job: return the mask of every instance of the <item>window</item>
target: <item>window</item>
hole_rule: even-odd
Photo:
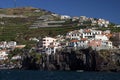
[[[43,41],[46,41],[44,38]]]
[[[108,44],[108,42],[105,43]]]

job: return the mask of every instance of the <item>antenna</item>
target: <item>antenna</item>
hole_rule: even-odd
[[[14,0],[14,6],[16,9],[16,0]]]

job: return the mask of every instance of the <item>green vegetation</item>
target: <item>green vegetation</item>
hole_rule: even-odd
[[[4,24],[1,24],[0,27],[0,41],[2,41],[7,40],[5,41],[15,40],[19,43],[26,43],[30,37],[38,37],[51,36],[53,37],[60,34],[63,35],[64,35],[68,32],[74,30],[82,28],[86,28],[86,26],[76,26],[76,24],[72,25],[69,25],[72,23],[70,22],[71,23],[67,22],[66,21],[65,26],[61,27],[44,28],[30,29],[29,27],[36,19],[36,17],[29,17],[27,18],[2,18],[1,17],[0,22],[4,22]],[[110,28],[100,28],[98,29],[105,31],[103,30],[108,30],[108,29],[112,31],[113,32],[120,32],[120,29],[118,28],[112,27],[108,27]]]
[[[51,14],[51,12],[43,10],[40,10],[40,12],[34,12],[34,11],[39,9],[31,8],[17,8],[13,9],[4,9],[0,10],[0,14],[5,14],[14,15],[12,14],[20,15],[18,14],[23,15],[28,17],[22,18],[18,17],[14,18],[10,17],[12,18],[8,17],[4,18],[0,18],[0,41],[9,41],[14,40],[21,44],[23,43],[24,44],[32,43],[28,41],[29,38],[34,37],[40,37],[51,36],[53,37],[60,34],[64,35],[69,31],[81,28],[81,27],[76,26],[75,27],[76,23],[75,24],[71,23],[71,19],[70,21],[66,21],[66,22],[63,27],[57,27],[47,28],[43,28],[31,29],[29,28],[31,24],[33,24],[36,19],[37,21],[37,18],[43,15]],[[52,19],[57,20],[59,20],[59,17],[54,17],[56,16],[52,17]]]
[[[10,60],[13,56],[18,55],[22,55],[22,49],[16,49],[18,48],[14,49],[14,50],[9,53],[11,54],[8,54],[8,57]]]
[[[23,18],[3,18],[1,19],[0,20],[1,22],[5,22],[4,23],[3,25],[0,25],[0,39],[1,41],[5,40],[9,40],[8,41],[17,39],[18,37],[24,35],[24,34],[27,30],[28,28],[28,24],[29,26],[32,21],[28,21],[27,19]]]
[[[15,18],[8,18],[10,17],[4,18],[0,18],[0,41],[5,41],[3,40],[9,41],[14,40],[21,44],[22,43],[29,43],[28,40],[29,38],[34,37],[38,37],[51,36],[53,37],[60,34],[63,35],[64,35],[68,32],[72,30],[80,29],[81,28],[85,28],[90,25],[91,22],[90,21],[86,22],[83,22],[87,25],[81,26],[77,26],[78,22],[79,21],[72,22],[72,20],[67,20],[63,25],[65,26],[60,27],[44,28],[31,29],[29,28],[31,24],[33,24],[34,21],[38,19],[37,18],[43,15],[48,15],[52,13],[53,12],[46,11],[42,9],[38,9],[29,7],[27,8],[20,8],[6,9],[2,9],[0,10],[0,14],[19,15],[28,16],[24,18],[17,17]],[[118,28],[114,28],[113,25],[115,24],[111,24],[109,28],[98,28],[101,30],[108,30],[108,29],[112,31],[113,32],[120,32],[120,29]],[[55,16],[51,19],[57,20],[60,20],[60,18]],[[38,12],[35,12],[35,10],[38,10]]]
[[[29,27],[33,22],[36,18],[37,17],[30,17],[26,18],[4,18],[0,19],[1,22],[4,22],[4,24],[1,24],[0,27],[0,41],[4,41],[5,40],[9,41],[11,40],[15,40],[19,42],[28,40],[30,37],[36,37],[43,36],[41,37],[48,36],[55,36],[59,34],[64,34],[71,30],[77,29],[80,27],[70,27],[72,26],[66,27],[60,27],[46,28],[30,29],[29,28]]]
[[[13,15],[17,15],[30,16],[39,16],[47,14],[49,12],[43,11],[41,8],[40,10],[42,11],[38,12],[35,12],[35,10],[39,10],[37,8],[27,7],[22,7],[24,8],[20,7],[22,8],[14,8],[2,9],[0,10],[0,14]]]

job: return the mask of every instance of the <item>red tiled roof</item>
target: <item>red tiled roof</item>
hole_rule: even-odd
[[[88,29],[86,29],[85,32],[92,32]]]
[[[80,40],[72,40],[69,42],[78,42]]]
[[[114,35],[110,34],[104,34],[109,38],[113,36]]]

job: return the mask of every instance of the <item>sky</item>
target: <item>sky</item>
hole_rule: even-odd
[[[58,14],[63,15],[68,15],[73,17],[74,16],[84,16],[96,18],[101,18],[111,21],[109,22],[113,22],[117,24],[120,24],[120,0],[4,0],[0,0],[0,8],[11,8],[15,7],[14,2],[15,1],[16,1],[16,6],[19,7],[23,7],[30,6],[32,7],[45,9]]]

